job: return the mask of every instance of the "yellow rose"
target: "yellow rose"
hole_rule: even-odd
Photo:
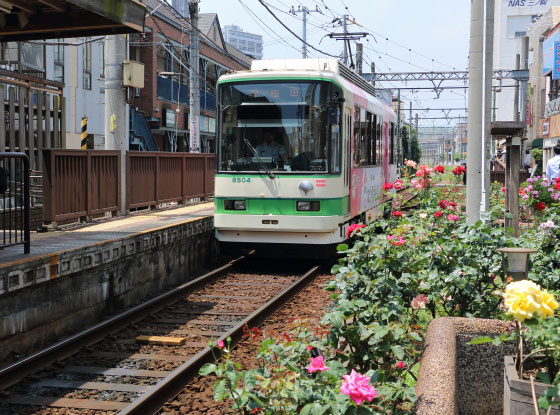
[[[546,290],[542,290],[541,295],[541,306],[538,312],[542,317],[550,317],[554,315],[554,310],[558,308],[559,306],[558,302],[556,301],[555,297]]]
[[[513,282],[507,285],[504,295],[504,305],[506,308],[506,312],[514,317],[518,321],[523,322],[524,320],[533,318],[535,314],[539,313],[544,316],[546,311],[542,308],[542,302],[543,296],[539,285],[531,281],[525,280]],[[550,303],[550,298],[547,297],[548,302]],[[553,304],[547,304],[548,307]],[[546,294],[550,296],[547,292]]]
[[[507,285],[504,295],[504,304],[507,314],[511,315],[518,321],[522,322],[527,319],[531,319],[537,314],[543,318],[554,316],[554,310],[560,307],[554,296],[546,290],[542,290],[540,286],[532,281],[523,280],[511,283]]]

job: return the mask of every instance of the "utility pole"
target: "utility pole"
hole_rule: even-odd
[[[419,141],[418,126],[419,121],[418,117],[418,113],[416,113],[415,116],[415,131],[417,140]],[[411,139],[410,152],[412,158],[412,146],[413,140]]]
[[[318,12],[321,13],[317,5],[315,10],[310,10],[305,6],[299,5],[297,11],[293,5],[288,13],[295,15],[298,13],[302,13],[303,26],[302,37],[303,41],[302,48],[302,58],[305,59],[307,58],[307,40],[306,36],[307,30],[306,28],[307,24],[307,15],[314,12]]]
[[[491,120],[492,80],[492,64],[494,25],[494,0],[473,0],[471,4],[471,26],[469,64],[468,128],[467,161],[467,224],[475,224],[480,218],[480,213],[487,210],[489,198],[489,147]]]
[[[408,151],[407,159],[410,160],[411,160],[411,156],[412,138],[412,118],[413,120],[412,113],[412,102],[410,102],[409,118],[409,125],[410,125],[408,141]]]
[[[128,141],[126,117],[127,108],[126,97],[126,91],[123,87],[123,68],[122,63],[126,58],[127,46],[128,45],[124,34],[106,36],[104,40],[105,68],[105,150],[120,150],[121,166],[120,176],[121,184],[121,215],[126,214],[126,153],[128,150]]]
[[[361,75],[362,74],[363,62],[363,44],[361,43],[357,43],[356,46],[356,68],[357,72]]]
[[[344,58],[343,60],[346,65],[348,65],[348,58],[350,52],[351,54],[351,50],[349,51],[347,47],[347,41],[348,40],[344,39]],[[343,18],[343,28],[344,34],[346,37],[348,33],[347,26],[347,15],[344,15]]]
[[[199,59],[199,46],[198,23],[199,0],[189,0],[189,10],[191,27],[189,50],[190,56],[189,62],[190,66],[190,122],[189,124],[190,134],[189,146],[192,153],[201,153],[200,132],[200,92]]]

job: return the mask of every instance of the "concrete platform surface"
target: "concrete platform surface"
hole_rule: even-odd
[[[94,245],[123,238],[132,235],[152,231],[171,226],[214,215],[214,206],[212,202],[181,207],[159,210],[145,211],[145,213],[134,213],[129,216],[97,220],[87,224],[74,225],[68,226],[62,230],[40,233],[33,232],[31,238],[31,253],[27,255],[23,254],[23,245],[0,249],[0,269],[14,264],[33,260],[41,257]]]

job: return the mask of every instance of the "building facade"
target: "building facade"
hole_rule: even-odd
[[[555,56],[555,42],[560,42],[560,7],[553,7],[529,28],[530,58],[529,75],[528,126],[528,137],[534,147],[543,148],[543,165],[554,155],[552,148],[560,141],[560,76],[554,76]]]
[[[541,15],[547,12],[553,6],[560,6],[560,0],[495,0],[494,51],[493,65],[494,69],[501,69],[510,70],[516,68],[517,55],[521,55],[522,38],[527,35],[529,26]],[[514,112],[515,90],[515,80],[504,80],[500,82],[495,80],[493,91],[496,109],[492,119],[499,121],[511,121],[516,119]],[[520,114],[518,119],[522,119]]]
[[[224,35],[225,41],[238,49],[244,53],[256,59],[263,59],[263,41],[261,35],[254,34],[243,31],[243,29],[235,25],[224,25]]]
[[[189,151],[189,73],[190,69],[189,56],[189,23],[186,17],[181,18],[164,7],[157,7],[161,4],[156,0],[144,0],[152,17],[146,20],[145,34],[132,38],[130,44],[130,58],[144,64],[145,78],[144,89],[138,91],[131,101],[131,140],[133,148],[142,149],[149,149],[154,146],[160,151]],[[226,43],[216,14],[201,14],[199,19],[200,59],[199,65],[200,81],[200,133],[203,152],[213,152],[215,148],[216,118],[216,83],[221,74],[229,70],[245,70],[250,68],[250,58]],[[146,129],[151,133],[153,143],[150,142]]]

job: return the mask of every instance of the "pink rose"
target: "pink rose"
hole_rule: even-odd
[[[217,346],[219,349],[223,349],[225,348],[225,344],[224,344],[223,340],[219,340],[217,344]]]
[[[365,401],[368,402],[377,396],[377,392],[373,386],[369,385],[369,377],[359,374],[352,369],[351,374],[343,376],[344,381],[340,389],[342,393],[347,395],[358,405]]]
[[[399,361],[396,366],[397,366],[398,369],[403,369],[407,366],[406,365],[404,362],[400,361]]]
[[[309,373],[314,373],[312,372],[318,371],[322,372],[328,370],[328,368],[324,363],[322,355],[317,357],[313,358],[312,357],[310,365],[306,367],[306,368]]]
[[[388,191],[389,190],[393,188],[393,184],[391,183],[385,183],[384,186],[384,190]]]
[[[312,351],[313,349],[313,347],[309,345],[305,348],[309,351]]]
[[[455,214],[449,214],[447,217],[448,220],[455,222],[459,219],[459,216]]]
[[[425,294],[418,294],[411,302],[411,307],[415,310],[421,309],[425,309],[427,304],[430,302]]]

